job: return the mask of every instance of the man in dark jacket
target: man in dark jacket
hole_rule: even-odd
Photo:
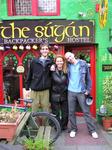
[[[41,107],[43,111],[49,111],[49,90],[51,86],[50,68],[50,67],[52,63],[52,62],[53,61],[48,58],[49,48],[47,44],[46,43],[41,45],[40,46],[40,54],[41,54],[39,58],[34,58],[31,63],[30,65],[30,69],[29,69],[26,81],[26,90],[29,90],[31,87],[31,92],[30,96],[33,100],[32,107],[32,111],[37,111],[39,107]]]

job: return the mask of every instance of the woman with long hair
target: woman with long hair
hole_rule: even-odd
[[[68,119],[68,108],[67,91],[67,68],[66,61],[63,55],[57,55],[55,59],[55,71],[52,71],[51,82],[52,83],[51,88],[51,103],[52,113],[56,115],[56,117],[58,120],[61,126],[62,131],[63,130],[67,129]]]

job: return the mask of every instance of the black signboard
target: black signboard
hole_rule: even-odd
[[[90,20],[17,20],[13,21],[1,21],[0,24],[0,44],[25,44],[36,43],[40,43],[42,40],[47,41],[50,43],[94,43],[95,41],[95,36],[94,38],[95,33],[94,28],[94,21]]]
[[[107,65],[102,65],[102,71],[112,71],[112,64],[105,64]]]

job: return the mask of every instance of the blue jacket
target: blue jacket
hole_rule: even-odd
[[[82,83],[81,87],[82,86],[81,90],[83,90],[80,92],[85,93],[87,91],[89,94],[91,90],[92,81],[91,83],[91,81],[90,72],[88,64],[87,65],[86,61],[78,59],[80,60],[78,60],[79,62],[78,63],[80,64],[80,68],[79,69],[81,76],[81,82],[82,80],[81,85]],[[71,65],[69,62],[68,67],[68,75],[70,71],[69,69],[69,65]]]

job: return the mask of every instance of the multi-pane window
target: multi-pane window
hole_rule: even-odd
[[[56,13],[56,0],[38,0],[38,6],[39,12],[50,13]]]
[[[32,13],[32,6],[31,8],[32,4],[32,0],[14,0],[14,5],[15,3],[14,7],[15,5],[15,15],[31,15]]]
[[[25,15],[30,16],[28,15],[37,16],[58,16],[60,13],[60,0],[7,0],[8,2],[8,14],[11,16],[21,16]]]

